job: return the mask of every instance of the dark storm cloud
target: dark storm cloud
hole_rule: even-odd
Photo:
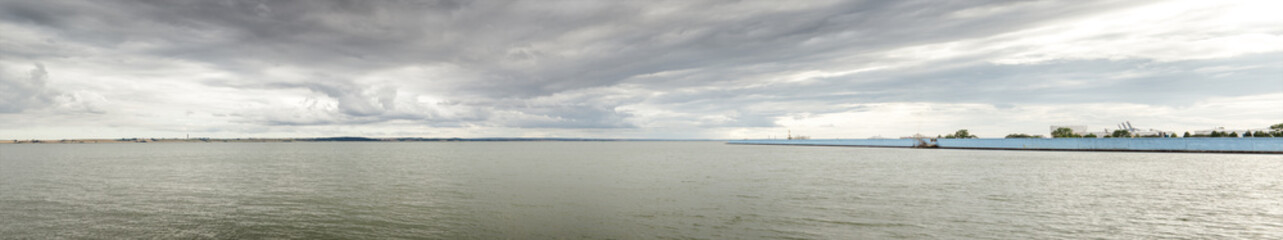
[[[571,1],[244,1],[0,1],[0,21],[48,30],[60,39],[0,50],[18,60],[74,54],[74,48],[57,48],[70,42],[131,54],[200,63],[228,72],[229,76],[200,80],[209,87],[266,90],[302,89],[333,99],[335,115],[250,114],[245,121],[274,125],[331,125],[376,123],[397,120],[422,121],[429,125],[552,128],[636,128],[635,115],[619,107],[634,104],[658,104],[677,112],[732,117],[723,122],[689,119],[707,127],[775,127],[774,118],[800,113],[816,114],[852,111],[856,104],[899,101],[1009,103],[1135,102],[1165,104],[1180,103],[1183,97],[1278,92],[1278,85],[1241,89],[1217,87],[1206,93],[1190,89],[1207,89],[1207,76],[1189,69],[1263,61],[1277,65],[1277,55],[1240,57],[1232,59],[1161,62],[1146,60],[1073,60],[1046,64],[998,65],[985,60],[989,55],[961,56],[920,62],[906,67],[791,82],[772,82],[801,71],[880,67],[895,62],[898,56],[886,56],[888,50],[992,36],[1141,4],[1134,2],[1082,1],[1065,4],[1034,1],[631,1],[619,2]],[[422,66],[450,68],[450,74],[370,81],[357,79],[385,70]],[[1279,68],[1266,66],[1219,78],[1228,85],[1262,85],[1256,78],[1279,73]],[[14,111],[49,101],[40,94],[4,95],[2,108]],[[409,93],[435,96],[444,102],[418,109],[423,103],[396,100],[415,97]],[[1113,74],[1138,70],[1152,72],[1144,76],[1107,80]],[[18,80],[2,79],[0,87],[36,91],[17,85]],[[303,69],[300,75],[281,76],[279,69]],[[47,51],[17,50],[36,47],[52,48]],[[627,91],[599,90],[620,86]]]
[[[1011,2],[857,1],[791,10],[774,10],[798,3],[763,2],[757,6],[735,1],[683,1],[654,4],[678,9],[674,13],[646,14],[651,7],[640,3],[544,2],[358,1],[101,1],[90,3],[50,3],[31,1],[5,2],[6,20],[42,25],[99,45],[113,45],[135,40],[157,45],[142,53],[213,62],[251,74],[261,64],[294,64],[336,71],[352,71],[417,63],[448,62],[487,74],[484,84],[464,84],[452,87],[488,95],[538,96],[576,88],[610,85],[636,75],[681,69],[735,66],[782,61],[827,61],[829,57],[908,45],[991,34],[1106,7],[1084,2],[1073,6],[1049,6],[1032,11],[973,18],[952,18],[947,15],[958,10],[1007,4]],[[541,49],[536,44],[564,41],[584,53],[569,54]]]

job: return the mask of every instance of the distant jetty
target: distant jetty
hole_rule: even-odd
[[[913,148],[969,149],[996,150],[1070,151],[1110,151],[1133,152],[1174,152],[1283,154],[1283,138],[1005,138],[1003,139],[871,139],[793,140],[734,140],[726,143],[731,144],[768,145],[823,146]]]

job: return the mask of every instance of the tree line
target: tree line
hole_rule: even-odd
[[[959,129],[961,130],[957,130],[954,134],[951,134],[943,136],[939,136],[936,138],[957,139],[963,139],[978,138],[978,136],[970,134],[968,130],[966,129]]]
[[[1270,125],[1269,131],[1249,131],[1242,134],[1235,132],[1212,131],[1208,134],[1192,134],[1187,131],[1182,137],[1279,137],[1283,137],[1283,123]],[[1171,138],[1178,137],[1174,134],[1170,134],[1162,133],[1158,135],[1145,136],[1141,136],[1134,134],[1127,130],[1121,129],[1114,131],[1108,135],[1102,136],[1105,138]],[[1071,128],[1058,128],[1050,133],[1052,138],[1096,138],[1101,137],[1091,133],[1084,135],[1076,134]],[[1032,135],[1020,133],[1011,133],[1004,138],[1041,138],[1044,136],[1038,135]],[[954,135],[950,135],[943,138],[959,138]],[[958,132],[965,134],[965,129]]]

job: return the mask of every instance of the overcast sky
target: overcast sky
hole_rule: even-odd
[[[792,133],[820,138],[900,137],[919,133],[934,136],[965,128],[982,137],[1001,137],[1011,133],[1048,134],[1048,125],[1088,125],[1094,132],[1129,120],[1137,127],[1183,132],[1217,127],[1260,128],[1283,122],[1283,22],[1283,1],[673,1],[58,1],[0,0],[0,139],[162,137],[314,137],[319,136],[450,137],[762,138]]]

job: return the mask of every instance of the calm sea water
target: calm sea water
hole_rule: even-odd
[[[117,238],[250,239],[275,238],[338,239],[428,238],[433,239],[808,239],[899,238],[917,239],[1174,238],[1223,238],[1283,239],[1283,155],[985,151],[729,145],[715,142],[456,142],[452,143],[281,143],[0,145],[0,239]]]

